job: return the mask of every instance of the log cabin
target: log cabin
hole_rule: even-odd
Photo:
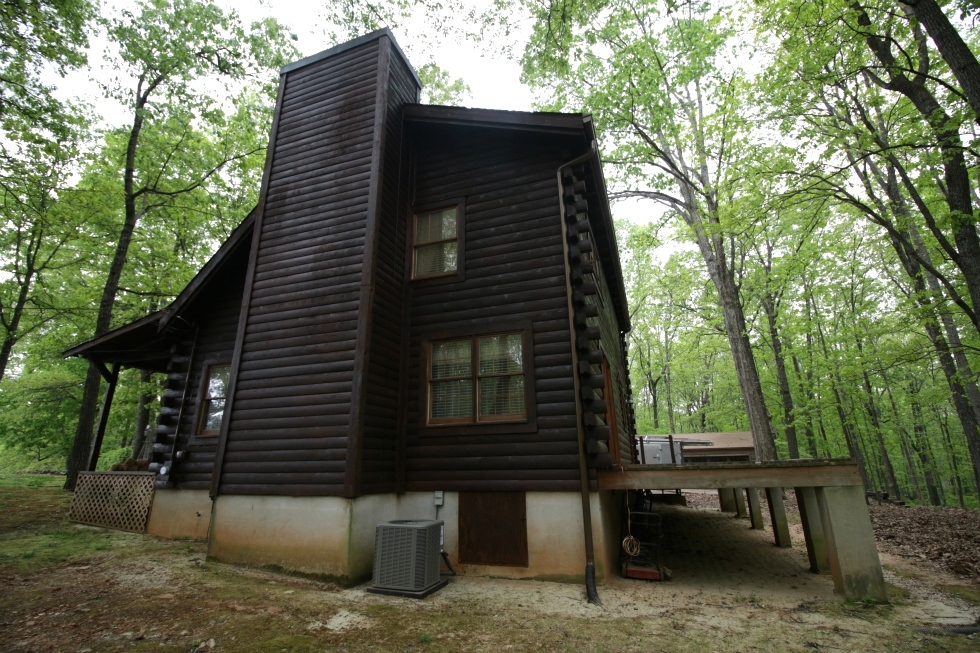
[[[636,443],[624,337],[630,326],[620,262],[590,115],[502,111],[420,105],[420,80],[387,28],[283,67],[259,202],[178,297],[168,307],[65,352],[95,362],[113,385],[122,365],[166,374],[150,468],[156,483],[147,532],[169,537],[207,538],[209,558],[355,580],[371,575],[376,525],[394,519],[438,518],[445,522],[444,546],[458,571],[511,577],[576,578],[617,569],[622,490],[599,490],[596,469],[635,461]],[[99,422],[90,470],[97,459],[105,423]]]
[[[791,546],[782,492],[795,488],[811,572],[833,574],[835,589],[848,598],[886,600],[885,586],[857,467],[851,460],[639,465],[625,344],[630,325],[620,261],[590,115],[502,111],[421,105],[419,79],[387,28],[283,67],[258,203],[171,305],[65,352],[92,361],[108,381],[89,464],[94,471],[119,370],[125,366],[166,374],[148,479],[153,490],[146,531],[160,536],[207,539],[210,559],[286,569],[351,582],[371,576],[377,525],[396,519],[437,519],[444,522],[443,545],[453,566],[464,574],[585,581],[590,601],[598,601],[594,582],[618,571],[623,506],[627,491],[715,489],[762,529],[759,491],[765,492],[776,546]]]

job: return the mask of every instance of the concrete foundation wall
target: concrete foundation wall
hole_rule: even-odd
[[[458,572],[464,574],[579,581],[584,577],[585,559],[580,494],[567,492],[526,492],[528,552],[528,567],[461,565],[458,560],[458,493],[445,491],[442,506],[435,506],[432,492],[414,492],[401,495],[390,494],[366,496],[352,499],[332,497],[219,496],[214,503],[208,554],[210,558],[227,562],[276,566],[299,572],[361,580],[369,578],[373,570],[375,530],[377,525],[395,519],[439,519],[445,522],[444,547]],[[608,573],[617,574],[622,492],[592,493],[591,502],[597,578],[604,579]]]
[[[207,490],[163,490],[157,489],[154,493],[147,529],[148,534],[174,539],[183,539],[206,540],[209,532],[212,508],[212,502]]]
[[[275,566],[294,571],[313,574],[343,577],[349,574],[349,549],[351,522],[351,503],[349,499],[335,497],[223,496],[215,498],[207,557],[220,561],[265,566]]]

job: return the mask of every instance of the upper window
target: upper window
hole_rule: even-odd
[[[227,393],[230,374],[230,365],[211,365],[207,367],[200,409],[201,418],[198,431],[198,435],[218,435],[221,429],[227,397]]]
[[[413,263],[412,278],[417,279],[454,273],[458,270],[459,256],[459,205],[416,214],[414,218]]]
[[[525,368],[522,333],[516,332],[447,340],[437,340],[430,343],[428,373],[428,424],[461,424],[506,421],[522,421],[527,418],[525,384]]]

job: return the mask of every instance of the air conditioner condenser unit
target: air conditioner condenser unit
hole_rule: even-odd
[[[373,585],[367,590],[373,593],[422,598],[444,587],[449,581],[440,577],[441,536],[443,520],[396,520],[376,526],[375,553],[373,575]]]

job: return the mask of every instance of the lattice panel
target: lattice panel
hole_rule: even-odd
[[[151,472],[80,472],[76,484],[69,519],[78,523],[139,533],[145,532],[152,500],[156,475]]]

